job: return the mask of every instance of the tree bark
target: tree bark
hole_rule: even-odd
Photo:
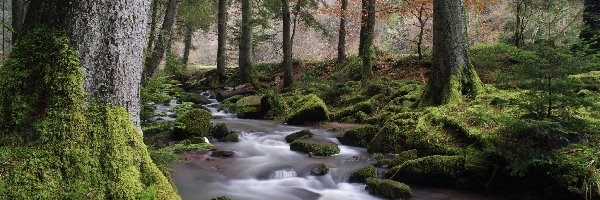
[[[193,37],[194,31],[193,27],[189,25],[188,24],[185,28],[184,45],[184,49],[182,58],[183,64],[187,66],[188,62],[189,64],[189,59],[190,51],[193,45],[192,41]]]
[[[374,33],[376,4],[376,0],[362,0],[362,7],[361,14],[362,12],[361,23],[360,38],[359,51],[359,55],[362,60],[362,71],[361,75],[363,80],[368,80],[372,78],[372,67],[371,58]]]
[[[348,0],[341,0],[341,9],[340,22],[339,29],[338,50],[338,64],[344,64],[346,60],[346,19],[348,7]]]
[[[600,38],[594,38],[595,35],[600,35],[600,3],[596,0],[585,0],[584,3],[585,8],[584,10],[583,19],[585,26],[580,35],[580,38],[588,42],[597,42],[590,47],[596,52],[600,51]]]
[[[463,95],[472,96],[479,94],[482,90],[482,85],[476,72],[470,62],[468,57],[467,44],[466,16],[464,0],[434,0],[433,15],[433,57],[431,70],[428,83],[421,100],[421,106],[438,105],[459,103]]]
[[[284,75],[284,87],[288,88],[293,85],[292,64],[292,60],[291,49],[292,51],[290,33],[291,24],[291,20],[289,6],[289,0],[282,0],[282,4],[283,26],[283,51],[284,59],[283,57]]]
[[[241,29],[241,35],[239,45],[239,61],[238,59],[240,74],[240,83],[250,83],[254,84],[253,76],[252,61],[252,36],[253,32],[252,15],[252,7],[251,0],[242,0],[241,3],[242,16]]]
[[[158,22],[159,1],[160,0],[152,0],[152,11],[150,20],[150,30],[147,48],[147,51],[151,51],[153,50],[156,33],[156,29]]]
[[[217,62],[217,78],[220,84],[221,83],[225,82],[225,70],[227,66],[227,56],[226,51],[227,43],[227,0],[219,0],[218,17],[218,39]]]
[[[39,25],[66,30],[70,33],[71,46],[78,50],[80,57],[80,65],[85,76],[84,81],[84,88],[88,95],[88,101],[109,104],[123,107],[128,110],[132,122],[139,126],[140,122],[139,116],[140,108],[139,100],[140,96],[140,85],[142,70],[142,63],[144,48],[147,41],[147,18],[150,5],[150,0],[108,1],[75,1],[31,1],[24,14],[21,32],[25,32]]]
[[[169,0],[166,10],[162,26],[156,42],[156,45],[150,56],[146,59],[145,63],[146,67],[143,72],[143,77],[142,81],[145,82],[149,78],[155,75],[158,70],[160,63],[164,57],[165,51],[169,48],[171,39],[170,38],[172,34],[172,29],[174,25],[175,20],[179,4],[179,0]]]
[[[516,47],[520,47],[521,41],[521,32],[522,16],[521,18],[522,12],[522,4],[521,0],[517,0],[516,3],[516,20],[515,29],[514,44]]]

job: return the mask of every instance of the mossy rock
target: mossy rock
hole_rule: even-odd
[[[411,183],[426,184],[449,186],[454,186],[456,179],[464,174],[464,159],[460,156],[449,156],[435,155],[433,156],[429,156],[407,161],[402,164],[391,169],[392,179]]]
[[[236,102],[236,106],[239,107],[249,107],[247,106],[254,107],[260,107],[261,103],[262,96],[247,96],[240,99]]]
[[[182,115],[178,116],[175,122],[177,125],[176,129],[173,133],[173,137],[177,139],[183,139],[193,137],[205,137],[209,134],[210,125],[211,113],[205,110],[201,109],[194,109],[184,112]]]
[[[300,98],[297,102],[292,105],[290,113],[287,117],[285,121],[289,124],[294,125],[298,125],[306,123],[324,121],[329,119],[329,112],[326,104],[317,95],[312,94]]]
[[[221,123],[219,124],[218,124],[211,126],[210,132],[210,136],[211,136],[217,139],[221,139],[227,136],[231,132],[225,124]]]
[[[311,138],[313,137],[313,133],[308,130],[301,130],[303,131],[296,132],[286,136],[285,139],[287,143],[291,143],[298,139],[303,138]]]
[[[362,147],[367,147],[367,146],[371,140],[375,137],[378,131],[378,127],[373,125],[366,125],[348,130],[343,136],[339,137],[338,138],[338,139],[342,144],[351,146]]]
[[[369,114],[373,113],[378,107],[378,105],[371,101],[365,101],[358,103],[355,105],[345,108],[338,112],[334,114],[332,118],[340,120],[341,119],[348,117],[354,117],[356,118],[357,113],[361,112],[366,115]]]
[[[191,103],[203,105],[212,103],[208,98],[198,93],[183,93],[178,100],[178,102],[191,102]]]
[[[315,155],[316,156],[332,156],[340,153],[340,150],[338,146],[334,143],[309,139],[304,138],[302,139],[298,139],[293,142],[290,144],[290,148],[292,151],[296,151],[310,154],[311,153]]]
[[[387,199],[400,199],[405,200],[412,199],[413,195],[412,191],[409,186],[403,183],[397,182],[392,180],[386,179],[369,178],[366,182],[367,185],[365,189],[372,195]]]
[[[261,119],[263,115],[260,109],[260,107],[246,106],[248,107],[238,107],[236,110],[237,117],[241,119]]]
[[[284,117],[288,113],[289,109],[288,105],[287,104],[283,98],[278,94],[272,91],[269,91],[262,97],[261,102],[261,111],[264,115],[264,119],[280,119]]]
[[[318,165],[318,166],[311,170],[311,175],[318,176],[323,176],[329,173],[329,167],[323,163],[322,163]]]
[[[377,178],[377,169],[373,166],[367,166],[362,168],[361,168],[356,171],[349,176],[348,182],[353,183],[366,183],[368,178]]]
[[[388,167],[388,168],[392,168],[396,166],[399,166],[403,164],[407,161],[417,159],[418,157],[418,155],[417,150],[416,150],[412,149],[414,150],[403,151],[392,160],[391,161]]]
[[[64,32],[43,28],[36,28],[22,36],[14,45],[10,55],[0,70],[0,117],[2,124],[0,143],[0,199],[140,199],[144,198],[159,199],[179,199],[177,192],[151,159],[137,127],[133,124],[127,111],[123,108],[91,103],[84,105],[83,78],[76,51],[68,46],[68,38]]]
[[[239,142],[239,134],[238,134],[234,132],[230,132],[230,133],[219,141],[224,142]]]
[[[386,123],[384,126],[370,142],[367,147],[368,153],[394,153],[401,149],[402,147],[400,143],[401,136],[399,127],[393,123]]]

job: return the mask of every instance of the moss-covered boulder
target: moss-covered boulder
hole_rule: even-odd
[[[392,168],[403,164],[407,161],[417,159],[418,157],[418,155],[417,150],[407,150],[409,151],[404,151],[402,152],[392,159],[388,167],[388,168]]]
[[[323,163],[321,163],[313,169],[311,170],[310,174],[316,176],[323,176],[329,173],[329,167]]]
[[[377,126],[371,125],[366,125],[348,130],[343,136],[339,137],[338,138],[338,139],[342,144],[351,146],[362,147],[367,147],[371,140],[375,137],[378,132],[379,128]]]
[[[397,152],[402,148],[400,130],[398,126],[393,123],[385,123],[384,127],[380,129],[376,136],[371,140],[367,147],[368,153],[393,153]]]
[[[83,78],[76,51],[68,46],[68,37],[61,31],[38,28],[30,31],[15,43],[10,56],[0,70],[0,199],[179,199],[178,194],[166,178],[151,160],[138,128],[132,123],[128,112],[123,108],[91,103],[84,105]]]
[[[372,101],[364,101],[351,106],[345,108],[338,112],[334,114],[332,118],[335,119],[340,120],[347,117],[351,117],[356,118],[357,114],[358,113],[369,114],[373,113],[378,107],[379,106]]]
[[[303,131],[296,132],[286,136],[285,139],[287,143],[291,143],[298,139],[303,138],[311,138],[313,137],[313,133],[308,130],[301,130]]]
[[[178,102],[190,102],[196,104],[204,105],[206,104],[210,104],[211,102],[208,98],[198,93],[183,93],[178,100]]]
[[[283,98],[278,94],[272,91],[269,91],[262,97],[261,102],[260,109],[261,107],[261,113],[263,113],[264,117],[264,119],[280,119],[284,117],[286,117],[285,116],[289,110],[289,108],[287,104]]]
[[[309,139],[304,138],[302,139],[298,139],[293,142],[290,144],[290,148],[292,151],[296,151],[310,154],[311,153],[316,156],[330,156],[335,155],[340,153],[340,150],[338,146],[334,143]]]
[[[370,178],[377,178],[377,169],[373,166],[368,166],[361,168],[356,171],[353,173],[351,175],[348,180],[348,182],[353,183],[366,183],[367,179]]]
[[[412,199],[413,195],[412,191],[409,186],[403,183],[397,182],[392,180],[386,179],[369,178],[366,182],[367,185],[365,189],[371,194],[382,198],[389,199],[400,199],[405,200]]]
[[[175,130],[173,134],[174,139],[183,139],[193,137],[205,137],[209,134],[211,114],[207,111],[202,109],[194,109],[185,112],[176,118],[175,122],[176,126]]]
[[[263,117],[263,113],[261,111],[261,101],[262,97],[260,96],[249,96],[239,99],[235,104],[235,109],[238,118],[247,119],[260,119]]]
[[[229,134],[224,137],[225,138],[220,139],[221,142],[239,142],[239,134],[238,134],[235,132],[230,132]]]
[[[225,124],[221,123],[211,126],[210,132],[210,136],[215,138],[217,139],[221,139],[225,137],[231,132]]]
[[[286,118],[286,123],[296,125],[313,122],[317,122],[324,121],[329,119],[329,112],[326,104],[318,96],[310,94],[312,95],[303,96],[296,102],[291,106],[290,113]]]
[[[400,181],[412,183],[429,184],[450,186],[454,186],[456,179],[464,174],[464,159],[460,156],[449,156],[436,155],[430,156],[407,161],[402,164],[391,169],[392,179]]]

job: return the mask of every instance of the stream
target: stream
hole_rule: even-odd
[[[335,133],[326,130],[307,127],[288,126],[279,121],[237,119],[234,114],[221,111],[217,109],[218,103],[215,99],[210,100],[214,103],[204,106],[211,110],[213,117],[212,124],[224,123],[229,129],[240,133],[240,143],[228,143],[212,142],[215,149],[232,151],[236,154],[234,158],[226,159],[209,157],[210,152],[205,154],[193,153],[185,155],[187,162],[176,162],[171,171],[171,176],[182,198],[188,200],[209,200],[214,197],[225,196],[238,200],[362,200],[381,199],[369,194],[365,189],[364,185],[345,182],[352,172],[360,168],[374,163],[368,156],[366,149],[340,145]],[[337,143],[342,152],[336,156],[312,158],[305,154],[290,151],[289,146],[284,140],[284,136],[307,128],[314,133],[316,139],[327,140]],[[414,195],[414,199],[438,199],[475,200],[496,199],[477,194],[472,194],[457,190],[417,186],[411,185]],[[325,163],[330,169],[329,174],[322,176],[311,176],[311,170],[321,163]],[[169,116],[160,120],[170,121]],[[169,109],[160,107],[161,112]],[[169,107],[176,106],[172,101]]]

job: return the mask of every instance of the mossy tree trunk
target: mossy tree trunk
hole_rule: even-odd
[[[592,42],[596,42],[591,48],[596,52],[600,51],[600,38],[593,36],[600,36],[600,2],[597,0],[585,0],[584,3],[585,8],[584,10],[583,19],[585,26],[579,37],[585,41]]]
[[[226,79],[225,70],[227,66],[227,27],[227,21],[228,15],[227,10],[227,6],[228,0],[219,0],[218,9],[218,39],[217,62],[217,75],[219,83],[223,83]]]
[[[346,59],[346,13],[348,9],[348,0],[341,0],[341,8],[340,13],[341,11],[340,18],[339,32],[338,45],[338,64],[344,64]]]
[[[164,57],[165,53],[170,47],[172,31],[175,21],[179,4],[179,0],[169,0],[166,10],[162,26],[156,40],[156,44],[150,55],[145,62],[145,68],[143,72],[143,80],[144,82],[149,78],[154,76],[158,70],[159,66],[161,62]]]
[[[372,48],[373,42],[375,21],[376,7],[376,0],[362,0],[361,21],[360,38],[359,51],[359,55],[363,63],[362,62],[361,78],[364,80],[368,80],[372,78],[372,62],[371,58],[372,54]]]
[[[192,26],[190,25],[186,25],[185,29],[184,38],[184,46],[182,60],[183,64],[187,66],[187,65],[189,62],[189,58],[190,52],[193,47],[192,39],[193,39],[194,30]]]
[[[241,27],[241,33],[239,45],[239,59],[238,61],[239,67],[240,83],[254,83],[252,64],[252,42],[253,34],[252,11],[252,0],[241,0],[241,10],[242,14]]]
[[[284,78],[284,87],[288,88],[293,85],[292,64],[292,56],[291,35],[290,31],[291,25],[291,20],[289,6],[289,0],[282,0],[282,4],[283,26],[283,56]]]
[[[428,83],[421,100],[421,106],[451,104],[460,102],[463,96],[475,96],[482,91],[482,84],[468,57],[467,41],[466,18],[465,6],[463,0],[434,0],[433,31],[433,40],[432,65]]]

